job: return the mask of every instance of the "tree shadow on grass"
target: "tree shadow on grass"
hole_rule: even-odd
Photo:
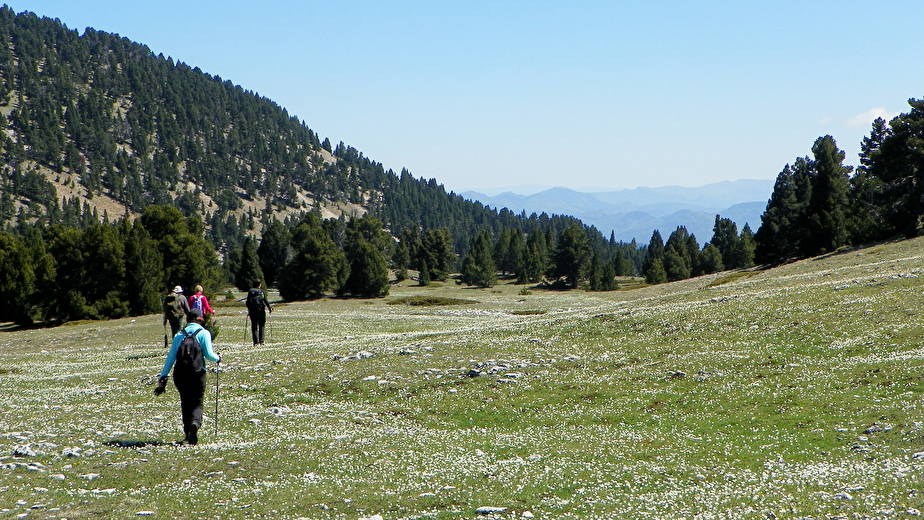
[[[112,440],[105,443],[106,446],[117,448],[126,448],[135,449],[149,447],[156,447],[160,446],[182,444],[179,442],[168,442],[157,440]]]

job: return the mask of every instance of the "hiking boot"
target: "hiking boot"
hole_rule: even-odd
[[[186,436],[186,440],[189,445],[197,445],[198,439],[197,432],[199,428],[198,424],[194,423],[190,425],[189,430]]]

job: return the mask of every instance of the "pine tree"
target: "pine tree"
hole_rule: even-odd
[[[564,277],[566,285],[572,288],[576,288],[580,280],[585,276],[590,260],[590,243],[583,229],[578,224],[573,224],[559,233],[553,263],[553,276],[557,278]]]
[[[812,237],[812,241],[804,241],[803,253],[809,256],[836,250],[847,243],[846,211],[847,207],[848,181],[852,168],[842,165],[846,153],[837,148],[835,141],[830,135],[818,138],[812,148],[814,156],[813,166],[814,172],[811,195],[807,210],[807,233]]]
[[[279,288],[281,296],[287,300],[301,300],[321,297],[326,292],[338,290],[343,284],[349,273],[349,266],[343,253],[337,248],[332,240],[322,227],[320,220],[313,214],[309,213],[302,222],[292,232],[293,257],[284,267],[280,275]]]
[[[252,287],[253,281],[257,279],[264,280],[264,274],[260,267],[255,241],[249,237],[246,237],[242,249],[240,266],[235,273],[234,281],[237,288],[242,291],[247,291]]]
[[[492,287],[497,281],[496,265],[494,260],[493,249],[490,236],[487,231],[481,231],[472,241],[468,254],[463,262],[461,274],[461,282],[467,285],[473,285],[484,288]]]
[[[736,224],[730,219],[720,217],[720,215],[716,215],[713,231],[713,236],[709,243],[717,248],[721,256],[723,266],[727,269],[733,269],[739,267],[737,264],[737,252],[739,248],[739,238]]]
[[[368,214],[360,218],[351,219],[345,230],[344,249],[345,255],[350,267],[349,275],[338,293],[343,294],[349,293],[360,297],[383,297],[390,291],[386,258],[391,252],[391,239],[382,229],[382,222]]]
[[[422,261],[419,273],[419,286],[427,286],[431,284],[431,279],[428,268],[426,260],[422,260]]]
[[[165,285],[162,276],[162,257],[155,243],[139,219],[134,222],[125,238],[125,282],[130,314],[139,315],[159,312],[160,308],[159,299],[161,287]],[[128,224],[127,220],[122,223],[124,237]]]
[[[290,253],[290,243],[291,239],[289,231],[283,223],[273,219],[268,225],[264,225],[262,237],[257,252],[260,268],[265,276],[267,285],[273,285],[277,283],[280,271],[285,264]]]
[[[647,283],[652,284],[663,283],[667,281],[667,277],[664,268],[663,258],[664,256],[664,245],[663,240],[657,228],[653,232],[648,246],[646,256],[642,267],[642,271]]]
[[[27,303],[35,289],[35,276],[30,256],[23,244],[7,232],[0,232],[0,294],[5,295],[0,302],[0,321],[11,321],[22,324],[29,324],[32,320],[29,315]]]

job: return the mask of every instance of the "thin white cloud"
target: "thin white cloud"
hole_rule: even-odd
[[[847,119],[845,123],[848,128],[854,128],[869,127],[875,119],[880,117],[887,121],[888,121],[900,114],[896,112],[888,112],[885,108],[879,107],[875,107],[864,113],[856,115]]]

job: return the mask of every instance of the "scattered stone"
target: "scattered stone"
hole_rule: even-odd
[[[156,513],[153,511],[140,511],[136,513],[136,516],[152,516]]]
[[[366,517],[360,517],[360,519],[358,520],[384,520],[382,516],[377,514],[374,515]]]
[[[68,447],[63,450],[62,454],[64,457],[73,458],[81,457],[81,449],[78,447]]]
[[[917,460],[920,459],[924,458],[924,451],[920,451],[922,452],[918,452],[914,453],[912,457]]]
[[[521,514],[521,518],[527,519],[531,519],[535,518],[535,516],[531,511],[527,510]]]
[[[27,445],[18,445],[13,447],[13,457],[35,457],[36,453],[31,446]]]
[[[89,474],[80,475],[79,477],[86,480],[92,481],[97,479],[100,478],[100,474],[94,473],[87,473]]]
[[[922,516],[922,512],[915,508],[908,508],[905,513],[909,515],[909,516],[913,516],[918,517]]]
[[[498,513],[502,513],[507,511],[506,507],[485,506],[481,506],[475,510],[476,514],[482,515],[486,515]]]
[[[419,497],[423,498],[430,497],[435,497],[436,495],[435,493],[431,492],[424,492],[419,495]]]
[[[48,478],[54,479],[52,480],[62,481],[66,480],[66,476],[63,474],[52,474],[48,476],[50,477]]]
[[[474,369],[468,371],[467,375],[469,376],[467,377],[473,378],[478,377],[484,375],[484,373],[478,370]]]
[[[854,498],[847,492],[845,490],[834,495],[834,498],[842,500],[850,501]]]
[[[681,371],[668,371],[668,376],[669,374],[670,379],[678,379],[686,377],[686,373]]]

